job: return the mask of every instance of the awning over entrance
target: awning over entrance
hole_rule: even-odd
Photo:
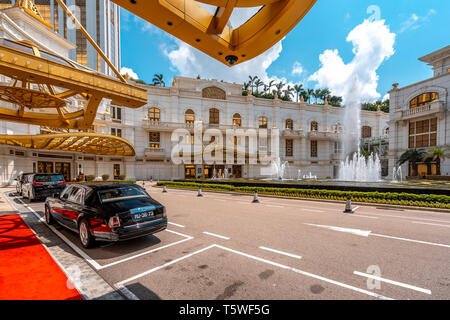
[[[115,136],[97,133],[77,132],[69,133],[44,134],[38,135],[0,135],[0,143],[10,145],[38,149],[58,151],[66,151],[79,152],[98,155],[131,156],[135,156],[135,150],[132,144],[122,138]]]

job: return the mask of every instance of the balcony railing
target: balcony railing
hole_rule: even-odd
[[[402,115],[403,117],[413,115],[420,113],[426,112],[431,110],[431,104],[426,104],[426,105],[414,108],[404,111],[402,111]]]
[[[144,149],[144,154],[147,159],[155,159],[160,160],[164,159],[165,155],[165,150],[164,148],[160,148],[150,147]]]
[[[401,109],[397,110],[394,114],[394,117],[398,120],[405,120],[417,117],[418,116],[425,116],[434,114],[438,113],[442,113],[445,111],[443,102],[439,100],[436,100],[432,102],[418,107],[417,107],[405,110],[406,109]]]

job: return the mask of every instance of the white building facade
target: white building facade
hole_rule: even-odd
[[[418,59],[433,67],[433,77],[399,89],[396,83],[390,93],[389,152],[389,167],[393,168],[402,154],[410,149],[423,149],[427,150],[438,147],[445,149],[450,148],[450,119],[449,108],[450,72],[450,45]],[[436,161],[418,163],[418,176],[428,176],[436,175]],[[441,160],[440,169],[442,175],[450,175],[450,159]],[[402,168],[404,175],[411,175],[411,164],[405,163]]]

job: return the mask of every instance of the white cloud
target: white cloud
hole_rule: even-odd
[[[267,71],[269,67],[279,56],[282,50],[282,45],[281,41],[276,44],[271,48],[262,54],[250,60],[231,67],[227,66],[185,43],[177,39],[174,40],[178,47],[174,49],[165,49],[164,53],[169,59],[174,68],[179,72],[181,76],[195,77],[198,75],[205,79],[215,79],[230,82],[242,83],[248,80],[249,75],[258,76],[262,81],[267,82],[274,78],[268,76]]]
[[[377,99],[381,96],[377,91],[378,82],[379,78],[376,72],[383,61],[391,57],[394,53],[395,34],[390,31],[384,20],[370,22],[366,19],[363,23],[355,27],[349,34],[346,41],[353,43],[354,59],[346,65],[339,54],[338,50],[326,50],[319,57],[322,67],[308,79],[317,82],[318,87],[328,87],[334,95],[343,96],[344,103],[349,102],[372,101]]]
[[[425,16],[418,16],[417,14],[413,13],[407,20],[403,22],[399,31],[399,33],[402,33],[409,30],[415,30],[420,28],[423,24],[425,22],[429,20],[429,17],[437,13],[435,9],[430,9]]]
[[[140,78],[138,76],[133,70],[133,69],[125,67],[122,67],[120,70],[120,74],[124,75],[128,74],[131,78],[136,79],[136,80]]]
[[[301,75],[303,72],[304,71],[302,66],[300,62],[296,61],[293,65],[292,71],[292,75]]]

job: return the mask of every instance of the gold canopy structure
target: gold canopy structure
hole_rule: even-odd
[[[64,151],[79,152],[98,155],[131,156],[135,156],[135,149],[128,141],[122,138],[105,134],[82,132],[73,132],[69,133],[60,133],[33,135],[0,135],[0,143],[15,146],[37,149],[57,151]]]
[[[12,107],[8,108],[0,105],[0,120],[60,128],[84,130],[90,128],[95,118],[99,104],[103,98],[111,99],[115,104],[133,108],[141,107],[147,103],[147,94],[145,90],[114,78],[96,72],[76,64],[69,60],[41,49],[29,42],[21,41],[14,41],[4,38],[0,38],[0,73],[12,79],[10,86],[0,86],[0,100],[10,103]],[[84,101],[82,107],[72,110],[65,100],[72,97],[77,97]]]
[[[238,64],[251,59],[261,54],[278,42],[300,22],[318,0],[184,0],[111,0],[136,15],[223,63],[229,66]],[[261,7],[257,13],[239,27],[233,28],[229,22],[235,8],[249,8],[251,7]],[[214,15],[205,9],[199,2],[216,7]]]

